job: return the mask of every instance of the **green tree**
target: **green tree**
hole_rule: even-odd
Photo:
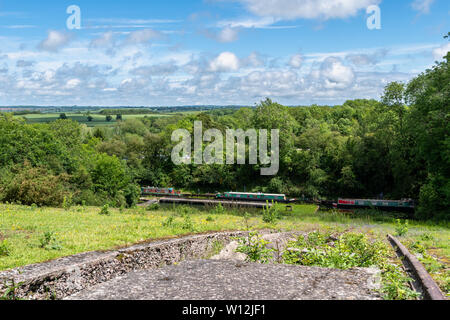
[[[411,113],[408,122],[408,129],[415,142],[415,154],[417,161],[424,164],[427,174],[424,181],[416,181],[421,185],[420,192],[420,206],[418,212],[421,217],[425,218],[440,217],[448,220],[450,216],[449,208],[450,204],[450,100],[450,53],[447,54],[443,61],[438,63],[411,81],[408,86],[406,93],[407,100],[411,106]]]
[[[120,190],[123,190],[128,184],[130,180],[126,173],[126,170],[124,165],[117,157],[113,156],[109,156],[105,154],[98,155],[91,173],[93,183],[96,191],[103,192],[107,194],[108,196],[113,197],[117,196]]]

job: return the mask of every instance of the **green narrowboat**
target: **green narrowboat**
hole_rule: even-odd
[[[217,199],[235,200],[246,201],[267,201],[272,202],[270,201],[279,202],[284,202],[288,201],[286,195],[282,194],[275,194],[255,193],[233,192],[227,192],[223,193],[218,193],[216,196]]]

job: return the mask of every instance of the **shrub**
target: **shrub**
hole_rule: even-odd
[[[109,205],[107,204],[105,205],[104,205],[99,213],[101,215],[109,215],[111,214],[109,210]]]
[[[285,193],[285,184],[280,178],[276,177],[276,178],[271,179],[268,185],[268,191],[274,193]]]
[[[129,208],[133,207],[136,205],[141,194],[141,190],[139,186],[134,184],[129,184],[123,191],[126,203]]]
[[[267,223],[273,224],[274,223],[279,219],[281,215],[281,211],[279,205],[276,203],[272,202],[272,206],[270,207],[269,208],[269,203],[267,200],[267,206],[262,210],[264,210],[263,215],[263,221]]]
[[[50,232],[45,232],[39,241],[40,241],[40,248],[42,248],[48,250],[61,250],[62,248],[61,244],[57,241],[56,237],[54,232],[48,231]]]
[[[64,197],[70,197],[66,184],[68,176],[64,174],[60,175],[55,175],[50,172],[44,167],[32,167],[28,162],[23,165],[17,166],[11,169],[12,173],[9,181],[3,181],[0,191],[1,201],[7,201],[13,203],[20,203],[24,205],[31,205],[60,207],[64,201]]]
[[[187,213],[185,216],[184,214],[184,219],[182,225],[181,224],[182,229],[186,230],[195,231],[195,229],[191,218]]]
[[[109,156],[105,154],[100,154],[97,158],[93,169],[91,173],[94,187],[97,192],[104,192],[108,197],[113,198],[118,197],[119,191],[123,190],[127,187],[129,187],[129,177],[126,172],[124,164],[115,156]],[[129,192],[129,196],[136,192],[132,190]]]
[[[408,220],[405,220],[403,221],[399,219],[397,219],[393,222],[395,222],[395,228],[397,237],[398,236],[402,236],[406,235],[409,229],[408,226]]]
[[[380,241],[370,242],[367,236],[363,234],[353,233],[347,233],[341,236],[336,240],[327,233],[312,232],[306,239],[302,236],[295,242],[291,242],[287,245],[291,250],[286,250],[283,254],[283,262],[289,264],[295,264],[330,268],[347,269],[357,267],[361,267],[365,268],[374,266],[382,270],[382,286],[381,291],[384,295],[385,299],[394,300],[415,299],[419,294],[410,289],[408,283],[411,279],[403,273],[401,267],[389,263],[389,250],[386,244]]]
[[[65,196],[64,197],[62,206],[66,211],[70,209],[72,204],[72,200],[69,197]]]
[[[0,242],[0,257],[5,256],[9,256],[11,251],[10,252],[9,244],[7,240],[4,240]]]
[[[356,267],[369,267],[379,265],[387,252],[386,246],[381,242],[370,243],[367,237],[363,234],[351,233],[344,234],[337,241],[331,241],[328,233],[313,232],[309,234],[306,240],[301,236],[297,242],[289,244],[291,247],[303,249],[302,253],[287,251],[284,256],[285,263],[292,264],[297,264],[342,269],[346,269]]]
[[[239,245],[235,252],[243,253],[247,255],[247,261],[252,262],[268,263],[273,257],[272,253],[275,251],[266,247],[270,243],[266,241],[256,232],[250,232],[248,237],[239,239]]]
[[[161,206],[160,205],[159,203],[154,203],[150,205],[145,209],[148,211],[155,211],[159,210]]]
[[[212,212],[214,214],[224,214],[225,212],[225,210],[221,203],[219,203],[214,209]]]
[[[162,224],[163,227],[172,227],[174,224],[174,220],[175,220],[173,216],[171,216],[167,218]]]

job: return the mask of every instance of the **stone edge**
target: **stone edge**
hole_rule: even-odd
[[[0,298],[4,295],[8,289],[14,288],[14,297],[20,299],[38,300],[53,299],[59,300],[92,286],[112,279],[132,271],[155,268],[180,262],[180,261],[203,257],[209,254],[213,247],[214,242],[218,241],[224,244],[234,237],[246,236],[247,232],[224,232],[204,234],[134,245],[130,247],[106,252],[90,252],[62,258],[42,263],[21,267],[11,270],[0,272]]]
[[[401,256],[405,258],[412,271],[423,290],[424,295],[426,299],[431,300],[447,300],[437,284],[431,277],[424,267],[415,256],[411,254],[405,246],[397,239],[391,235],[387,235],[390,244],[397,248]]]

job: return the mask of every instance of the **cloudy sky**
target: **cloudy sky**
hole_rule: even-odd
[[[120,105],[141,106],[214,104],[219,105],[253,105],[267,96],[285,105],[326,104],[339,104],[354,98],[379,98],[384,86],[391,81],[407,81],[438,61],[450,50],[449,41],[442,38],[450,29],[450,2],[446,0],[175,0],[156,1],[119,0],[99,1],[0,0],[0,105]],[[75,11],[66,12],[72,4],[80,8],[80,28],[68,28],[67,21]],[[374,11],[367,11],[368,6],[378,5],[381,15],[381,29],[369,29],[366,21],[373,22]],[[69,26],[76,26],[78,19],[69,19]]]

